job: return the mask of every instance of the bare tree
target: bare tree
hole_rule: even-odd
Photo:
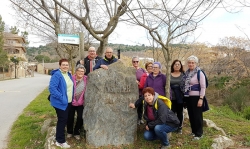
[[[97,51],[97,55],[102,55],[104,51],[104,48],[107,46],[108,42],[109,35],[114,31],[117,26],[120,17],[126,12],[126,8],[125,6],[129,5],[129,0],[121,0],[109,1],[111,0],[101,2],[84,0],[83,1],[84,12],[80,14],[76,14],[75,12],[71,10],[60,2],[56,0],[52,0],[68,13],[74,17],[76,19],[82,23],[82,24],[89,32],[94,38],[100,42],[100,45]]]
[[[97,52],[98,55],[102,55],[104,50],[108,43],[108,38],[110,34],[114,31],[119,21],[119,19],[126,11],[126,5],[129,5],[127,0],[103,1],[99,1],[77,0],[79,1],[71,0],[35,0],[31,1],[27,0],[9,0],[14,4],[14,8],[18,14],[19,20],[22,24],[24,26],[33,32],[40,37],[44,37],[43,39],[46,41],[57,41],[57,34],[63,33],[74,34],[80,32],[84,32],[85,38],[90,39],[94,39],[100,42],[100,45]],[[88,42],[85,47],[86,50],[90,44]]]
[[[154,0],[150,1],[144,0],[145,1],[136,0],[134,5],[128,6],[128,16],[134,20],[130,23],[136,24],[146,29],[154,40],[160,44],[162,48],[164,57],[166,62],[167,72],[167,83],[166,88],[167,96],[169,96],[170,76],[170,67],[172,59],[171,54],[170,43],[180,43],[184,41],[192,32],[196,30],[198,26],[202,21],[205,18],[221,3],[221,0],[180,0],[176,1],[166,0],[157,0],[159,1]]]

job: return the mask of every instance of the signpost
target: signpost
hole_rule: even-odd
[[[79,35],[67,34],[58,34],[58,43],[74,44],[77,44],[78,46],[79,42]]]

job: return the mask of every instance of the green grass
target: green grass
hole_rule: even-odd
[[[9,138],[8,149],[44,149],[45,138],[46,134],[41,134],[41,128],[45,120],[52,117],[55,121],[56,117],[55,110],[51,106],[47,99],[48,93],[46,88],[42,93],[31,102],[24,110],[12,127]],[[209,119],[215,122],[217,126],[223,128],[227,135],[236,142],[234,148],[250,148],[250,121],[243,118],[242,119],[242,115],[232,112],[228,106],[218,107],[214,107],[210,105],[210,111],[204,113],[204,118]],[[211,128],[204,127],[204,136],[201,140],[197,141],[192,141],[192,138],[187,135],[190,133],[190,126],[188,120],[184,120],[183,133],[182,135],[174,133],[173,132],[170,141],[172,148],[179,149],[191,149],[196,148],[203,149],[207,149],[211,148],[213,138],[219,135],[222,135],[221,132]],[[100,147],[100,149],[152,149],[159,148],[160,145],[160,141],[146,141],[143,139],[144,125],[139,125],[137,133],[137,139],[133,145],[122,145],[118,147],[112,146]],[[78,149],[80,148],[87,149],[91,148],[86,144],[84,137],[82,135],[82,140],[78,141],[73,138],[67,139],[67,140],[73,149]],[[55,122],[50,125],[55,125]]]

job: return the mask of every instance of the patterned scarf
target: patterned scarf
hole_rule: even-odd
[[[190,81],[193,76],[199,71],[197,70],[201,70],[199,69],[201,68],[197,67],[192,71],[191,71],[188,69],[185,73],[185,74],[182,79],[183,84],[183,88],[182,89],[183,93],[184,93],[190,90]]]
[[[83,91],[85,87],[85,84],[82,78],[81,80],[76,82],[75,95],[75,99],[78,100],[80,99],[78,98],[80,98]]]

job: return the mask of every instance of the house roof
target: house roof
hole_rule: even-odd
[[[57,62],[53,63],[44,63],[44,68],[47,69],[58,69],[59,67],[59,63]]]
[[[15,39],[23,41],[22,43],[25,43],[25,41],[24,37],[17,35],[19,34],[14,34],[6,32],[3,33],[4,37],[4,38],[9,39]]]

